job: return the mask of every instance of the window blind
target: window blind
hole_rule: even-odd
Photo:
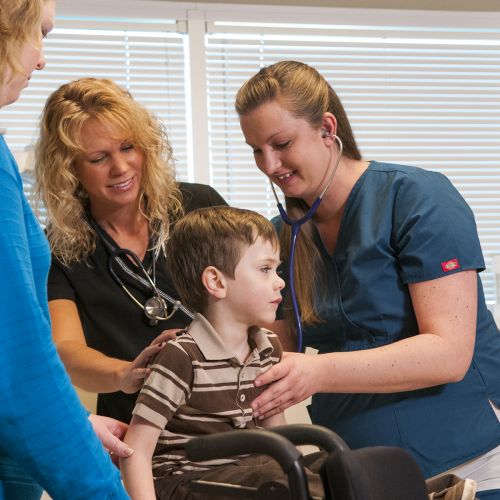
[[[18,102],[3,109],[0,117],[2,126],[7,129],[6,140],[16,156],[29,157],[18,153],[28,150],[37,138],[39,118],[47,97],[62,84],[75,79],[90,76],[113,79],[117,83],[131,92],[134,97],[164,122],[171,142],[173,146],[177,173],[180,180],[187,180],[190,175],[188,164],[187,141],[187,105],[185,68],[187,39],[185,23],[159,19],[77,18],[58,18],[56,28],[45,42],[45,54],[47,65],[44,71],[34,73],[29,85]]]
[[[245,145],[234,109],[234,96],[240,85],[261,67],[282,59],[298,59],[317,67],[332,84],[343,100],[365,159],[413,164],[447,174],[474,209],[488,269],[493,255],[500,254],[500,169],[497,161],[500,145],[500,32],[495,15],[444,13],[432,15],[361,9],[297,8],[180,4],[142,1],[140,13],[136,1],[80,2],[68,0],[60,6],[57,27],[46,42],[47,69],[34,75],[20,102],[2,109],[0,128],[8,128],[7,141],[23,164],[29,164],[29,148],[36,137],[39,115],[49,93],[68,80],[90,75],[115,79],[164,121],[173,145],[179,180],[211,179],[212,184],[233,205],[255,209],[268,216],[276,214],[275,203],[264,176],[257,171],[249,147]],[[494,303],[495,285],[491,272],[481,273],[488,302]],[[261,19],[288,21],[279,23],[265,22]]]
[[[332,26],[300,27],[275,24],[227,23],[209,23],[206,38],[207,80],[209,105],[210,163],[214,185],[230,203],[256,210],[269,217],[278,213],[265,177],[256,170],[249,146],[245,144],[234,109],[234,96],[240,85],[261,67],[283,59],[296,59],[316,67],[334,87],[345,106],[364,158],[419,166],[447,174],[474,210],[487,268],[481,275],[488,303],[495,303],[495,285],[491,267],[492,256],[500,252],[500,31],[432,26]]]

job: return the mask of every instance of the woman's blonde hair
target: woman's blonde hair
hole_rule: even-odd
[[[337,120],[337,135],[343,143],[343,155],[350,159],[361,160],[361,155],[356,143],[348,118],[338,95],[319,72],[306,64],[295,61],[282,61],[265,67],[243,84],[237,93],[235,107],[239,116],[244,116],[264,103],[276,101],[294,116],[308,121],[313,128],[321,128],[324,113],[331,112]],[[303,322],[311,325],[320,321],[314,309],[314,294],[320,272],[320,256],[312,238],[312,221],[303,226],[297,245],[295,264],[295,285]],[[285,197],[288,214],[294,219],[303,218],[309,207],[302,199]],[[284,261],[289,258],[291,231],[289,226],[283,223],[280,232],[280,242]],[[290,304],[284,309],[291,319],[292,315]]]
[[[38,43],[41,39],[41,25],[43,0],[1,0],[0,5],[0,85],[5,84],[4,79],[8,73],[22,72],[19,62],[20,53],[25,43]]]
[[[35,196],[46,206],[49,223],[46,231],[53,254],[64,264],[86,260],[95,249],[96,235],[88,221],[89,199],[75,175],[75,164],[84,152],[81,142],[82,127],[90,120],[94,119],[114,130],[120,139],[129,141],[143,153],[142,179],[140,190],[140,210],[148,221],[150,233],[156,246],[160,246],[167,240],[170,223],[182,214],[181,194],[176,183],[172,160],[172,150],[163,126],[126,91],[109,79],[83,78],[62,86],[49,97],[42,114],[40,136],[35,149],[35,161],[36,181]]]

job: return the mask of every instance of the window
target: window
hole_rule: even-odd
[[[488,270],[481,274],[488,303],[495,303],[495,282],[490,268],[493,255],[500,255],[500,21],[500,13],[473,13],[409,11],[204,4],[125,0],[104,2],[67,0],[60,5],[57,28],[47,41],[47,70],[35,76],[20,102],[1,111],[0,119],[9,130],[7,141],[18,152],[31,143],[36,134],[37,119],[46,96],[64,81],[90,75],[110,77],[130,89],[134,96],[164,120],[173,144],[180,179],[211,183],[232,204],[257,210],[269,217],[276,214],[275,202],[266,179],[256,170],[249,146],[245,145],[234,109],[234,96],[240,85],[261,67],[282,59],[298,59],[317,67],[341,96],[364,158],[421,166],[447,174],[469,203],[475,214]],[[100,18],[88,14],[100,12]]]
[[[431,26],[425,19],[412,21],[413,25],[383,22],[379,15],[380,26],[374,20],[366,24],[353,23],[348,17],[344,23],[339,15],[334,25],[288,24],[269,24],[225,21],[209,23],[206,37],[207,83],[209,105],[210,155],[213,184],[231,203],[256,209],[268,216],[276,215],[275,201],[266,179],[255,168],[250,148],[245,145],[234,110],[234,96],[240,85],[261,67],[283,59],[296,59],[315,66],[334,87],[344,104],[364,158],[418,166],[442,172],[449,177],[474,210],[488,270],[481,274],[488,302],[494,303],[496,282],[490,270],[492,257],[500,251],[500,29],[472,28],[467,24],[451,27],[448,18]]]
[[[63,83],[87,76],[112,79],[132,93],[135,98],[160,117],[166,125],[170,140],[175,147],[174,152],[178,177],[184,181],[190,177],[187,145],[188,129],[185,69],[187,37],[185,33],[185,24],[174,21],[144,19],[140,20],[99,18],[87,19],[65,17],[57,20],[57,27],[49,36],[45,44],[45,55],[48,62],[46,69],[34,75],[28,88],[24,90],[22,100],[2,110],[1,120],[7,130],[6,140],[17,156],[23,160],[31,156],[22,153],[30,149],[37,136],[39,118],[46,98]]]

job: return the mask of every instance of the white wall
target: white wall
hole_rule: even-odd
[[[472,2],[469,0],[274,0],[270,1],[266,0],[221,0],[217,3],[268,5],[320,6],[327,7],[389,9],[429,10],[456,11],[483,11],[496,12],[500,11],[500,0],[479,0]],[[192,3],[206,4],[212,3],[210,0],[186,0]],[[160,0],[158,1],[168,2],[173,0]]]

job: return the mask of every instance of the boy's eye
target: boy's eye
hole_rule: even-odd
[[[285,263],[281,262],[277,267],[276,272],[278,276],[283,277],[285,274]]]
[[[267,273],[273,269],[269,266],[263,266],[262,268],[261,266],[261,271],[265,273]]]

